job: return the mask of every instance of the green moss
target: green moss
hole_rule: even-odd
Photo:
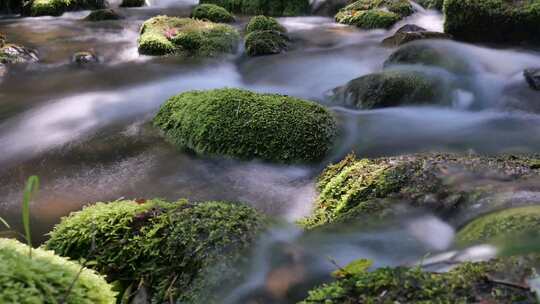
[[[443,6],[444,0],[417,0],[416,2],[421,5],[425,8],[427,9],[431,9],[442,10],[443,8]]]
[[[257,15],[280,16],[295,16],[308,14],[310,9],[309,0],[200,0],[201,4],[206,3],[215,4],[223,7],[232,12],[248,15]]]
[[[121,5],[119,6],[124,7],[140,7],[145,5],[145,0],[122,0]]]
[[[536,0],[519,1],[501,0],[449,0],[444,2],[445,22],[444,27],[446,32],[452,35],[457,39],[472,42],[492,42],[503,43],[532,42],[536,43],[540,42],[540,29],[538,25],[540,22],[540,1]]]
[[[211,21],[212,22],[223,23],[227,23],[234,22],[235,20],[234,16],[228,11],[224,8],[220,6],[212,4],[200,4],[193,9],[191,16],[192,18]]]
[[[62,15],[64,12],[68,11],[86,9],[100,9],[105,8],[105,2],[100,0],[96,1],[92,0],[35,0],[31,2],[29,12],[31,16],[46,16],[44,15],[58,16]]]
[[[122,18],[117,12],[112,9],[102,9],[98,10],[95,10],[91,12],[88,16],[84,18],[84,20],[89,21],[96,21],[115,20],[123,19]]]
[[[235,52],[240,38],[238,31],[232,27],[228,25],[209,22],[187,18],[182,18],[163,16],[157,16],[144,22],[141,28],[138,44],[139,53],[149,55],[162,55],[173,54],[183,56],[199,56],[206,57]]]
[[[449,71],[462,74],[466,73],[470,73],[473,71],[467,60],[451,49],[446,47],[445,45],[434,45],[428,41],[415,41],[401,46],[398,50],[394,51],[384,63],[384,68],[394,65],[404,64],[407,65],[425,65],[443,68]]]
[[[246,33],[251,33],[255,31],[275,31],[283,33],[287,32],[286,28],[279,23],[276,18],[261,15],[257,16],[251,18],[246,27]]]
[[[312,215],[300,222],[309,229],[329,223],[358,220],[365,216],[374,217],[382,217],[392,213],[392,207],[395,202],[407,202],[412,206],[433,211],[440,215],[448,215],[459,208],[464,208],[476,204],[480,198],[487,198],[497,194],[497,187],[482,185],[463,187],[464,182],[455,176],[469,176],[485,172],[494,172],[511,180],[535,176],[539,173],[530,167],[530,159],[526,157],[490,157],[471,155],[433,154],[428,153],[371,159],[357,159],[354,155],[350,155],[338,164],[328,166],[318,179],[317,187],[318,195]],[[448,173],[448,168],[452,168],[452,173]]]
[[[451,100],[442,80],[430,75],[421,72],[411,71],[385,71],[380,73],[370,74],[353,80],[344,86],[334,89],[331,98],[333,102],[360,109],[368,109],[390,107],[411,104],[449,104]]]
[[[167,302],[171,299],[184,303],[211,303],[211,289],[224,286],[239,275],[232,265],[240,261],[242,256],[268,222],[252,208],[239,204],[220,202],[190,203],[184,200],[174,204],[156,200],[142,202],[120,201],[107,204],[99,203],[72,214],[54,228],[45,246],[64,256],[91,261],[92,268],[109,275],[109,279],[121,283],[124,287],[133,284],[134,288],[142,284],[150,294],[153,303]]]
[[[461,229],[457,234],[456,239],[459,243],[463,244],[486,241],[496,238],[502,238],[522,234],[527,232],[540,230],[540,206],[523,207],[507,209],[482,216],[474,220]]]
[[[31,304],[35,303],[50,304],[62,303],[71,304],[116,304],[115,294],[103,278],[91,270],[82,267],[78,264],[56,255],[52,252],[39,249],[32,249],[32,258],[28,257],[29,247],[15,240],[0,238],[0,303],[10,303]]]
[[[163,105],[154,120],[154,125],[163,131],[168,140],[180,148],[187,148],[200,154],[223,155],[244,159],[256,158],[271,161],[290,163],[291,162],[311,162],[321,160],[331,148],[336,131],[336,123],[331,112],[318,104],[296,98],[274,94],[261,94],[239,89],[219,89],[208,91],[195,91],[187,92],[171,98]]]
[[[355,25],[364,29],[389,28],[404,17],[413,14],[413,6],[406,0],[360,0],[350,4],[338,12],[335,17],[336,21],[344,24]]]
[[[488,279],[492,276],[511,272],[528,275],[532,274],[531,265],[538,265],[538,257],[532,257],[528,263],[522,263],[522,258],[515,258],[476,263],[465,263],[448,272],[440,273],[422,271],[420,268],[408,268],[404,267],[390,268],[381,268],[371,272],[360,270],[340,277],[336,282],[324,285],[309,292],[308,298],[300,303],[305,304],[320,304],[385,303],[508,303],[537,303],[533,291],[502,284]]]

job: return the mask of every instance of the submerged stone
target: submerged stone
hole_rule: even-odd
[[[457,39],[469,42],[519,43],[539,43],[540,41],[540,9],[540,1],[534,0],[529,1],[489,0],[449,0],[444,2],[445,23],[444,24],[445,32],[450,34]]]
[[[172,54],[182,56],[197,56],[208,57],[215,56],[226,53],[232,53],[236,51],[240,37],[238,32],[233,26],[188,18],[182,18],[163,16],[157,16],[144,22],[141,28],[138,43],[139,53],[147,55],[165,55]]]
[[[378,73],[370,74],[353,80],[343,86],[333,89],[329,98],[332,102],[359,109],[368,109],[401,106],[402,105],[419,105],[432,104],[447,105],[451,104],[451,100],[449,92],[445,85],[443,80],[431,75],[422,72],[412,71],[389,70]]]
[[[411,15],[413,12],[413,6],[406,0],[359,0],[348,5],[342,9],[336,14],[335,18],[336,22],[351,25],[355,25],[363,29],[367,29],[388,28],[392,26],[404,17]]]
[[[113,20],[117,20],[122,19],[122,17],[119,13],[112,9],[100,9],[98,10],[93,10],[89,15],[84,18],[84,20],[89,21],[98,21]]]
[[[12,239],[0,238],[0,303],[58,303],[66,301],[65,303],[96,304],[116,304],[116,293],[112,291],[112,286],[107,283],[104,278],[93,271],[63,257],[56,255],[52,252],[41,249],[33,249],[30,256],[30,247]]]
[[[222,23],[230,23],[235,21],[234,16],[228,11],[224,8],[220,6],[212,4],[200,4],[194,8],[191,14],[191,17],[197,19],[205,20],[213,22]]]
[[[96,63],[99,61],[97,56],[94,52],[90,51],[79,51],[81,52],[76,52],[72,57],[72,62],[73,62],[80,65],[91,63]]]
[[[242,261],[245,252],[267,225],[267,219],[251,208],[237,203],[215,202],[193,203],[182,201],[171,203],[158,200],[137,200],[95,204],[73,213],[61,221],[50,234],[50,238],[44,246],[63,256],[90,261],[89,265],[101,273],[106,274],[108,279],[131,291],[144,290],[152,303],[162,303],[174,300],[183,303],[218,303],[211,292],[216,288],[223,288],[239,277],[239,273],[233,266]]]
[[[119,6],[124,7],[140,7],[145,5],[146,4],[145,0],[122,0],[121,5]]]
[[[332,147],[336,133],[336,122],[332,113],[322,106],[312,102],[292,97],[275,94],[261,94],[239,89],[218,89],[218,90],[186,92],[171,98],[162,107],[154,119],[154,125],[163,131],[167,139],[179,148],[191,150],[199,154],[228,156],[243,159],[260,159],[268,161],[287,163],[304,162],[316,162],[325,157]]]
[[[528,69],[524,70],[523,74],[530,88],[537,91],[540,91],[540,68],[530,68],[532,69]]]
[[[218,5],[226,9],[231,12],[249,15],[285,16],[296,16],[309,14],[310,8],[310,0],[200,0],[201,4],[209,3]]]
[[[388,47],[394,47],[402,45],[406,43],[411,42],[416,40],[437,39],[451,39],[451,35],[444,33],[428,31],[421,27],[412,24],[408,24],[397,30],[395,34],[387,38],[382,41],[382,45]]]

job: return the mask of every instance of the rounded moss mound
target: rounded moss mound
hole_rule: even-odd
[[[444,2],[445,22],[444,27],[446,32],[452,35],[457,39],[470,42],[490,42],[503,43],[532,42],[536,43],[540,42],[540,10],[540,1],[536,0],[524,1],[492,0],[449,0]]]
[[[251,18],[246,27],[246,33],[251,33],[257,31],[275,31],[283,33],[287,32],[286,28],[279,23],[276,18],[261,15]]]
[[[295,16],[308,14],[310,10],[310,0],[200,0],[201,4],[207,3],[219,5],[232,12],[248,15],[258,15],[281,16]]]
[[[119,6],[124,7],[141,7],[145,5],[145,0],[122,0],[121,5]]]
[[[192,18],[211,21],[212,22],[223,23],[227,23],[234,22],[235,20],[234,16],[228,11],[224,8],[220,6],[212,4],[201,4],[193,9],[191,16]]]
[[[82,267],[78,264],[56,255],[52,252],[41,249],[33,249],[29,257],[29,247],[15,240],[0,238],[0,303],[20,303],[25,304],[36,303],[51,304],[55,303],[78,304],[116,304],[115,294],[103,278],[91,270]]]
[[[466,59],[442,41],[436,45],[435,43],[426,41],[415,41],[404,45],[392,53],[384,63],[384,68],[394,65],[424,65],[438,67],[445,69],[451,72],[464,74],[465,73],[471,73],[473,69]]]
[[[245,159],[260,159],[270,161],[289,163],[294,162],[314,162],[322,159],[331,148],[336,131],[336,122],[330,111],[315,103],[300,99],[276,94],[261,94],[239,89],[220,89],[207,91],[190,91],[171,98],[162,107],[154,119],[154,125],[163,131],[168,140],[180,148],[186,148],[201,154],[222,155]]]
[[[398,267],[394,268],[382,268],[369,272],[363,267],[355,271],[350,266],[341,271],[337,281],[310,291],[308,298],[299,303],[305,304],[372,303],[513,303],[536,303],[535,294],[527,288],[522,288],[505,284],[506,280],[490,280],[493,275],[506,278],[512,275],[521,279],[532,274],[531,265],[536,266],[539,261],[537,257],[513,258],[493,260],[488,262],[472,263],[465,263],[448,272],[442,273],[427,272],[417,268]]]
[[[353,153],[337,164],[328,166],[318,179],[317,186],[318,195],[312,215],[300,222],[309,229],[329,223],[356,221],[365,216],[372,218],[376,216],[382,217],[393,214],[393,204],[407,202],[410,206],[430,210],[445,218],[450,216],[459,209],[468,210],[482,199],[489,202],[492,197],[497,198],[498,191],[504,191],[492,185],[479,184],[463,187],[464,183],[472,183],[463,176],[478,176],[487,172],[514,181],[531,176],[537,176],[539,172],[533,167],[534,159],[526,157],[489,157],[470,155],[438,154],[428,153],[371,159],[358,159]],[[504,199],[497,203],[504,204]]]
[[[334,102],[347,106],[362,109],[368,109],[399,106],[401,105],[440,104],[450,104],[451,100],[444,85],[443,81],[434,76],[420,72],[412,71],[385,71],[380,73],[370,74],[353,80],[344,86],[334,89],[330,98]]]
[[[247,250],[266,224],[266,219],[251,208],[240,204],[220,202],[190,203],[184,200],[173,204],[153,199],[152,201],[118,201],[107,204],[99,203],[72,214],[61,221],[50,234],[50,239],[44,246],[62,255],[77,259],[83,258],[99,272],[107,274],[110,280],[115,281],[126,288],[130,285],[132,292],[142,284],[154,303],[164,303],[173,299],[179,303],[209,303],[213,289],[218,287],[222,288],[239,275],[231,265],[241,261],[242,253]]]
[[[389,28],[403,18],[410,15],[414,12],[411,4],[406,0],[360,0],[350,4],[342,9],[336,14],[335,19],[339,23],[354,25],[364,29]]]
[[[102,9],[100,10],[95,10],[91,12],[88,16],[84,18],[84,20],[89,21],[96,21],[115,20],[123,19],[122,18],[115,10],[111,9]]]
[[[496,212],[479,217],[468,224],[459,231],[456,237],[457,242],[462,244],[486,241],[496,238],[510,237],[532,231],[540,231],[540,206],[528,206],[526,207],[512,208]]]
[[[216,56],[225,53],[232,53],[236,51],[240,37],[238,31],[232,26],[188,18],[182,18],[163,16],[157,16],[144,22],[141,29],[138,43],[139,53],[147,55],[161,55],[174,54],[184,56],[201,56],[205,57]]]
[[[28,11],[31,16],[44,16],[48,15],[53,16],[59,16],[68,11],[88,9],[100,9],[105,8],[105,2],[100,0],[97,1],[93,0],[35,0],[31,2],[30,7]]]

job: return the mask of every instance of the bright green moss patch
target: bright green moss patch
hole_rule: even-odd
[[[254,16],[249,22],[246,27],[245,47],[247,55],[252,56],[278,54],[287,49],[289,40],[288,36],[286,34],[286,28],[281,25],[275,18],[263,16]]]
[[[33,249],[31,259],[29,255],[29,247],[15,240],[0,238],[0,303],[12,303],[29,304],[33,303],[48,304],[64,303],[69,304],[116,304],[115,294],[103,278],[91,270],[83,268],[78,264],[56,255],[52,252],[39,249]]]
[[[444,2],[445,23],[444,26],[446,32],[452,35],[457,39],[472,42],[492,42],[503,43],[532,42],[536,43],[540,42],[540,5],[540,1],[536,0],[519,1],[501,0],[449,0]]]
[[[141,29],[138,43],[139,53],[147,55],[163,55],[172,54],[184,56],[215,56],[225,53],[232,53],[236,51],[240,37],[238,31],[232,27],[228,25],[187,18],[182,18],[163,16],[158,16],[145,21]]]
[[[59,16],[68,11],[86,9],[100,9],[105,8],[105,2],[100,0],[94,1],[96,0],[35,0],[31,2],[29,12],[31,16],[44,16],[48,15],[55,16]]]
[[[234,16],[228,11],[224,8],[220,6],[212,4],[200,4],[193,9],[191,16],[192,18],[211,21],[212,22],[223,23],[227,23],[234,22],[235,20]]]
[[[45,246],[62,255],[77,259],[81,258],[91,261],[91,265],[101,273],[108,274],[110,280],[120,282],[122,286],[132,285],[136,289],[141,283],[150,294],[153,303],[164,303],[171,299],[183,303],[209,303],[212,289],[225,286],[228,280],[237,278],[238,274],[233,265],[240,261],[243,252],[248,249],[254,240],[267,224],[267,220],[250,207],[235,203],[215,202],[193,203],[182,201],[175,203],[154,200],[145,202],[119,201],[106,204],[99,203],[72,214],[56,226]]]
[[[536,303],[535,294],[530,290],[511,286],[489,279],[495,276],[499,279],[501,274],[506,275],[499,281],[506,282],[513,282],[509,280],[505,280],[510,274],[531,275],[533,271],[531,265],[538,265],[538,257],[532,259],[524,263],[524,259],[516,258],[477,263],[465,263],[450,271],[445,273],[426,272],[418,268],[399,267],[395,268],[382,268],[369,272],[361,267],[352,272],[342,274],[336,282],[324,285],[309,292],[309,296],[300,304],[315,304],[372,303],[376,304],[391,303],[528,303]]]
[[[442,216],[449,215],[458,208],[464,208],[476,204],[480,198],[486,198],[496,194],[498,189],[494,186],[483,185],[463,187],[464,182],[455,176],[469,176],[485,172],[495,172],[511,181],[538,175],[537,170],[531,168],[530,159],[526,157],[489,157],[470,155],[433,154],[429,153],[371,159],[357,159],[353,154],[336,164],[328,166],[318,179],[317,188],[319,195],[316,200],[313,214],[300,222],[308,229],[330,223],[358,220],[365,216],[380,217],[391,214],[393,204],[406,202],[412,207],[418,207],[432,211]],[[453,168],[450,174],[447,168]]]
[[[406,0],[360,0],[355,2],[354,2],[343,8],[336,14],[335,18],[337,22],[345,24],[354,25],[364,29],[389,28],[404,17],[413,14],[413,6]]]
[[[451,100],[442,80],[432,75],[414,71],[385,71],[379,73],[371,74],[352,80],[347,85],[333,89],[333,95],[330,97],[333,102],[360,109],[368,109],[389,107],[412,104],[418,105],[423,104],[449,104]]]
[[[289,163],[294,162],[314,162],[322,159],[331,148],[336,132],[336,122],[331,112],[318,104],[305,100],[277,94],[261,94],[239,89],[219,89],[207,91],[194,91],[183,93],[168,100],[162,107],[154,119],[154,125],[162,130],[167,139],[179,148],[192,150],[199,154],[222,155],[245,159],[260,159],[269,161]]]
[[[486,241],[491,239],[509,237],[533,231],[540,231],[540,206],[523,207],[507,209],[482,216],[472,221],[460,230],[456,237],[457,242],[464,244]]]
[[[258,15],[281,16],[295,16],[308,14],[310,9],[309,0],[200,0],[201,4],[206,3],[215,4],[223,7],[232,12],[248,15]]]

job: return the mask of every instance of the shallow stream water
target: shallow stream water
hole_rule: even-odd
[[[136,44],[139,27],[144,20],[159,14],[188,16],[195,1],[170,1],[154,0],[146,8],[118,9],[127,18],[121,21],[87,22],[81,20],[89,11],[67,13],[60,17],[18,18],[8,16],[0,18],[0,31],[14,41],[39,50],[40,62],[12,70],[0,83],[0,215],[17,226],[22,186],[28,176],[39,175],[42,183],[39,197],[32,207],[33,232],[38,240],[45,240],[44,234],[62,217],[88,203],[126,198],[154,198],[204,200],[227,200],[247,202],[264,212],[292,222],[309,213],[315,196],[314,179],[323,167],[352,151],[358,155],[372,157],[424,151],[444,151],[494,153],[540,151],[540,98],[540,93],[529,89],[522,75],[522,70],[540,64],[540,50],[528,48],[470,45],[451,41],[430,42],[463,57],[475,70],[468,75],[456,75],[441,71],[431,71],[444,77],[465,79],[471,85],[466,89],[455,89],[452,107],[404,107],[365,111],[358,111],[331,106],[324,101],[327,91],[360,76],[381,70],[383,63],[393,50],[380,45],[381,40],[406,23],[414,23],[431,30],[442,31],[443,19],[438,12],[421,10],[389,30],[364,31],[334,23],[330,17],[307,17],[280,18],[294,40],[293,48],[282,55],[248,58],[240,53],[223,58],[204,60],[147,57],[138,55]],[[165,142],[149,123],[159,106],[169,97],[187,90],[216,88],[240,87],[262,92],[273,92],[292,95],[320,102],[332,108],[338,115],[345,133],[330,157],[319,164],[308,166],[279,166],[256,161],[250,162],[201,157],[179,152]],[[363,231],[362,227],[347,227],[346,231],[324,234],[302,233],[292,226],[281,227],[262,242],[262,247],[289,243],[313,254],[312,278],[327,273],[335,266],[330,262],[329,255],[340,265],[355,258],[375,256],[381,265],[393,265],[415,261],[429,250],[445,250],[451,243],[453,232],[448,225],[429,215],[413,215],[399,223],[381,224],[377,231]],[[265,252],[256,255],[250,281],[227,294],[227,303],[243,303],[260,282],[264,286],[269,262]],[[71,63],[72,53],[83,50],[94,50],[100,58],[100,64],[82,67]],[[414,229],[401,229],[426,225],[446,235],[441,244],[436,244]],[[235,24],[240,30],[247,21],[247,16]]]

